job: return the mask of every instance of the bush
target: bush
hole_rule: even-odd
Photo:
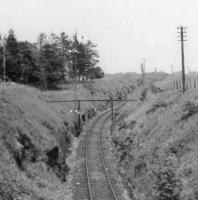
[[[158,198],[156,199],[161,200],[179,200],[180,198],[181,183],[179,179],[177,179],[175,173],[170,169],[166,169],[161,168],[163,169],[159,171],[158,172],[156,175],[157,179],[156,183],[156,187],[158,195],[157,194]]]
[[[145,88],[142,92],[139,99],[142,101],[144,101],[146,97],[147,93],[147,89]]]
[[[150,109],[146,112],[147,114],[155,112],[157,109],[162,108],[166,108],[167,107],[167,103],[161,100],[160,100],[156,102],[155,102]]]
[[[193,115],[197,113],[198,113],[198,105],[195,104],[195,103],[188,101],[187,101],[183,103],[182,108],[181,108],[183,112],[183,117],[182,115],[181,120],[186,120]]]

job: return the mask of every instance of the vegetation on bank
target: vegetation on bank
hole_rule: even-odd
[[[155,95],[148,92],[144,102],[135,103],[132,105],[128,103],[117,115],[114,131],[111,136],[115,152],[118,158],[118,167],[121,175],[129,190],[132,199],[137,200],[196,200],[198,192],[197,188],[198,178],[197,162],[198,164],[197,137],[198,126],[197,123],[197,110],[198,105],[197,98],[197,89],[187,91],[183,96],[180,91],[170,91]],[[137,91],[133,93],[136,96],[142,94]]]
[[[76,78],[78,80],[84,81],[101,78],[104,76],[104,72],[102,70],[98,65],[99,60],[99,55],[97,49],[96,50],[97,45],[90,40],[84,41],[75,34],[71,38],[63,32],[59,34],[52,33],[49,35],[42,33],[39,34],[36,42],[32,43],[27,41],[21,41],[17,40],[14,30],[11,29],[8,33],[8,35],[5,39],[4,44],[1,43],[0,48],[0,79],[3,79],[4,72],[3,61],[3,57],[5,57],[6,72],[5,70],[6,79],[19,83],[31,85],[41,88],[45,89],[56,88],[58,84],[68,82]],[[2,42],[4,38],[0,38]]]
[[[0,150],[0,199],[5,200],[11,199],[26,200],[60,200],[58,199],[72,200],[72,193],[71,178],[75,165],[75,157],[70,158],[71,154],[76,152],[73,149],[78,140],[76,132],[76,116],[70,110],[74,109],[74,103],[58,103],[48,104],[45,100],[68,100],[74,98],[75,94],[71,86],[71,89],[60,91],[41,91],[28,86],[14,83],[6,87],[6,93],[0,93]],[[127,93],[134,90],[139,77],[136,73],[129,75],[122,75],[112,78],[108,77],[98,80],[94,84],[89,84],[85,87],[81,84],[78,85],[78,99],[108,99],[110,95],[114,98],[126,97]],[[99,111],[110,107],[110,102],[84,102],[81,106],[81,114],[85,116],[81,123],[84,123],[96,115],[96,110]],[[4,86],[0,85],[0,91]]]

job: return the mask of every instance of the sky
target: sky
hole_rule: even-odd
[[[52,32],[57,33],[64,31],[70,36],[77,30],[79,36],[83,36],[97,44],[97,50],[99,51],[101,68],[107,73],[130,72],[140,72],[140,65],[146,58],[145,68],[146,72],[151,72],[155,70],[160,71],[171,72],[171,64],[173,67],[173,71],[180,71],[181,67],[181,54],[180,43],[177,37],[177,26],[187,26],[187,40],[185,43],[185,56],[186,70],[193,71],[198,70],[198,10],[198,0],[0,0],[0,33],[3,35],[7,33],[10,28],[14,29],[18,40],[26,40],[35,42],[39,33],[44,32],[48,34]]]

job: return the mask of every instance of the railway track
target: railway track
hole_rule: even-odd
[[[108,163],[106,162],[105,157],[106,152],[103,146],[103,137],[104,127],[106,123],[111,117],[111,113],[107,111],[98,117],[92,122],[92,126],[86,131],[88,133],[84,136],[79,148],[79,154],[81,158],[81,162],[77,170],[75,182],[76,186],[76,189],[74,193],[74,199],[77,200],[118,200],[122,199],[119,188],[117,188],[116,181],[115,177],[112,177],[111,169]]]

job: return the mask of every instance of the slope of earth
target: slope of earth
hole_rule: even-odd
[[[1,95],[0,96],[0,152],[0,200],[11,200],[15,199],[20,200],[51,200],[72,199],[71,188],[70,181],[71,177],[69,172],[72,171],[75,157],[73,154],[79,139],[75,139],[75,114],[68,111],[74,108],[73,103],[46,103],[46,100],[69,100],[74,98],[74,90],[52,91],[42,92],[36,89],[26,86],[14,84],[6,87],[5,94],[3,91],[4,86],[0,86]],[[98,81],[92,85],[78,85],[78,98],[83,99],[91,99],[102,98],[109,99],[109,94],[114,98],[122,98],[126,96],[128,92],[133,90],[137,85],[137,79],[140,77],[136,75],[127,76],[123,75],[118,77],[108,78]],[[86,121],[96,115],[95,108],[102,110],[110,106],[108,103],[83,103],[82,110],[86,115]]]
[[[29,199],[33,200],[42,199],[62,199],[67,193],[66,186],[64,184],[69,168],[65,161],[64,157],[67,152],[62,151],[60,143],[61,141],[67,151],[70,144],[70,135],[65,126],[63,121],[60,116],[51,110],[47,104],[39,98],[40,92],[35,89],[17,85],[15,86],[9,86],[5,94],[1,95],[0,102],[0,138],[1,136],[0,145],[0,199],[4,200],[21,199]]]
[[[128,103],[116,116],[115,126],[111,136],[114,152],[118,159],[119,164],[118,168],[123,180],[127,186],[132,199],[145,200],[198,200],[198,138],[198,91],[192,89],[183,94],[173,91],[155,95],[147,91],[146,99],[141,103]],[[141,95],[140,88],[132,93],[135,95]]]

